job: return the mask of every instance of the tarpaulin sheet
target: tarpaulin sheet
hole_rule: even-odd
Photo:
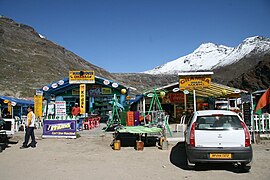
[[[158,133],[162,132],[162,129],[161,128],[153,127],[137,126],[126,126],[122,129],[119,129],[118,132],[123,133]]]

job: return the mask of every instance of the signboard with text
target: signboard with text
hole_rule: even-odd
[[[243,118],[247,126],[251,126],[251,104],[249,103],[244,103],[243,106]]]
[[[46,138],[47,137],[61,137],[72,138],[76,138],[76,120],[44,120],[43,123],[43,133],[42,137]]]
[[[55,104],[55,110],[56,116],[65,116],[66,114],[66,101],[56,101]]]
[[[182,93],[169,93],[168,95],[171,103],[173,104],[184,103],[184,94]]]
[[[69,83],[72,84],[83,84],[81,83],[90,84],[88,83],[93,84],[95,83],[95,76],[94,71],[89,70],[86,70],[82,71],[69,71]]]
[[[86,84],[80,84],[80,114],[84,114],[85,113],[86,101]]]
[[[200,87],[209,87],[211,83],[211,76],[209,75],[189,75],[185,76],[179,76],[179,83],[180,89],[192,89]]]
[[[112,89],[110,88],[102,88],[102,93],[103,95],[107,95],[112,94]]]

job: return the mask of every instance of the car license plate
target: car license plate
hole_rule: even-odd
[[[232,158],[232,154],[228,153],[224,154],[226,153],[210,153],[210,159],[231,159]]]

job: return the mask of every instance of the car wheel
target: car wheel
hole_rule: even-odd
[[[241,164],[239,167],[240,171],[243,172],[249,172],[251,168],[251,165],[247,164]]]
[[[195,164],[195,170],[198,170],[196,171],[201,170],[203,169],[203,164],[198,162],[196,163]]]

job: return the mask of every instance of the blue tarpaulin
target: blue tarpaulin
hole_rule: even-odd
[[[0,96],[0,100],[4,100],[2,101],[7,100],[8,100],[8,101],[16,103],[16,105],[24,106],[25,105],[29,105],[33,106],[34,104],[35,103],[31,100],[20,99],[12,97],[6,96]]]

